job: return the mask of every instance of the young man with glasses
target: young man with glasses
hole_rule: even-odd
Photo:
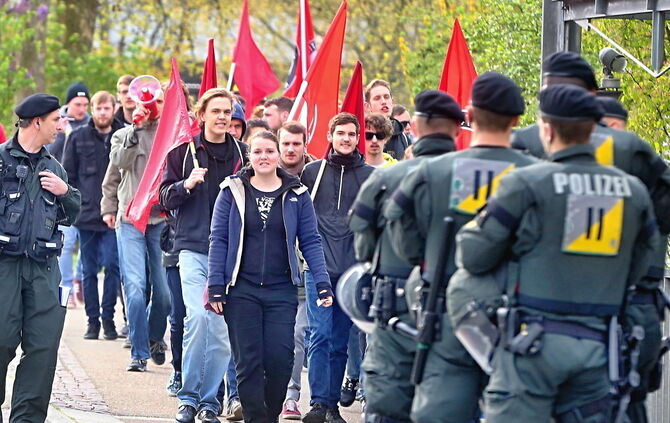
[[[388,153],[394,158],[398,160],[402,160],[404,156],[404,151],[411,143],[407,136],[405,135],[403,127],[398,120],[392,118],[393,102],[390,85],[386,80],[377,79],[370,82],[365,89],[365,104],[366,114],[377,113],[381,114],[391,119],[393,130],[392,135],[385,145],[384,152]]]
[[[388,118],[381,114],[371,114],[366,116],[365,121],[365,162],[371,166],[378,168],[384,168],[398,162],[394,157],[383,151],[386,143],[392,135],[393,129],[392,123]]]

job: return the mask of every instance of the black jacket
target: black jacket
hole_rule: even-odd
[[[316,195],[312,192],[323,160],[317,160],[306,165],[301,176],[302,183],[308,187],[312,195],[318,222],[319,232],[323,239],[323,247],[328,272],[331,279],[337,278],[346,270],[356,262],[353,241],[353,234],[348,226],[348,211],[352,206],[359,190],[364,181],[368,178],[375,168],[365,163],[364,157],[356,150],[351,156],[341,156],[331,152],[327,159],[324,172]]]
[[[206,173],[204,183],[196,185],[188,194],[184,186],[184,182],[188,177],[193,169],[194,165],[188,142],[169,152],[160,188],[160,203],[166,210],[177,210],[176,217],[174,247],[173,251],[189,250],[204,254],[208,254],[211,216],[210,217],[209,188],[210,183],[220,184],[226,176],[236,173],[239,169],[247,163],[247,146],[226,133],[226,142],[231,142],[233,158],[229,172],[219,181],[212,181]],[[203,145],[202,135],[195,137],[196,154],[200,167],[208,168],[209,157]]]
[[[393,128],[393,134],[389,140],[386,143],[384,147],[384,152],[389,154],[394,158],[398,160],[403,160],[406,148],[410,145],[410,141],[404,133],[404,129],[402,125],[399,121],[393,118],[390,118]]]
[[[121,127],[118,122],[113,121],[111,131],[106,134],[101,134],[95,127],[92,118],[87,124],[72,132],[68,137],[62,160],[63,166],[68,175],[69,183],[81,191],[81,211],[75,224],[78,228],[95,231],[105,231],[109,227],[102,221],[100,204],[102,197],[102,184],[108,164],[111,145],[110,142],[112,134]]]

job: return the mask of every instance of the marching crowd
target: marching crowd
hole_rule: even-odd
[[[0,150],[4,162],[22,159],[3,173],[0,268],[11,250],[5,245],[11,219],[17,220],[11,202],[21,195],[22,166],[37,175],[44,145],[64,169],[59,178],[41,175],[43,187],[64,212],[50,222],[54,234],[63,233],[58,262],[62,305],[83,304],[87,318],[85,339],[125,337],[131,355],[126,371],[144,372],[149,361],[162,366],[170,349],[173,371],[165,389],[179,400],[176,422],[218,422],[221,415],[234,422],[269,423],[285,419],[316,423],[343,423],[338,407],[362,401],[365,422],[476,422],[484,415],[488,422],[608,422],[622,407],[633,423],[647,422],[644,401],[659,362],[661,315],[657,288],[663,272],[665,215],[658,204],[668,204],[669,169],[647,143],[623,130],[628,114],[616,100],[595,96],[595,77],[588,63],[573,53],[558,53],[545,60],[538,124],[512,133],[526,107],[517,84],[499,73],[485,72],[474,83],[471,103],[465,111],[446,93],[429,89],[416,95],[413,112],[394,102],[390,83],[376,78],[365,87],[365,121],[349,113],[338,113],[329,121],[327,155],[320,159],[307,154],[307,128],[288,118],[294,101],[281,96],[252,106],[237,94],[217,87],[206,91],[188,111],[201,133],[168,153],[158,196],[144,233],[127,220],[126,211],[143,178],[165,100],[159,95],[154,112],[130,97],[131,74],[118,78],[116,95],[102,90],[92,94],[81,81],[69,86],[62,109],[54,97],[30,96],[16,108],[20,129]],[[459,332],[466,325],[457,290],[487,284],[487,277],[500,286],[494,310],[513,310],[514,317],[486,314],[485,321],[512,328],[498,343],[490,367]],[[642,380],[628,391],[629,404],[618,406],[608,377],[607,318],[618,315],[624,328],[645,327],[634,368]],[[414,327],[422,327],[421,312],[431,284],[442,284],[437,338],[428,352],[422,379],[411,381],[417,341],[392,330],[391,317]],[[345,272],[360,262],[370,262],[372,305],[369,316],[373,330],[360,331],[335,292]],[[50,391],[15,388],[10,421],[42,421]],[[3,341],[0,363],[3,399],[7,365],[21,337]],[[299,410],[302,366],[307,366],[311,410]],[[455,153],[455,140],[461,131],[471,131],[470,148]],[[81,196],[76,221],[64,198]],[[485,295],[476,292],[465,316],[472,316]],[[445,217],[452,217],[454,228],[446,238],[439,226]],[[56,339],[42,349],[55,366]],[[117,330],[114,320],[117,304],[121,305],[125,326]],[[50,386],[54,369],[43,365],[41,382]],[[47,266],[55,260],[53,252],[32,259]],[[22,312],[6,309],[0,316],[9,322]],[[61,116],[45,134],[45,116]],[[12,195],[5,174],[19,180]],[[103,294],[98,293],[98,273],[104,269]],[[17,384],[37,369],[17,372]],[[170,321],[170,346],[163,342]],[[252,119],[245,119],[245,109],[253,108]],[[40,140],[31,151],[26,141]],[[25,358],[34,353],[24,345]]]

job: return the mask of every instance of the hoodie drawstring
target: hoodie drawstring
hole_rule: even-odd
[[[341,200],[342,187],[343,181],[343,177],[344,169],[345,169],[344,165],[341,165],[341,171],[339,188],[338,199],[337,210],[341,209],[340,208]]]

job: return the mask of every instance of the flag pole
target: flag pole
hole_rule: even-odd
[[[305,0],[300,0],[300,26],[301,38],[300,42],[301,44],[300,49],[302,77],[304,79],[307,73],[307,56],[308,52],[306,42],[306,21],[305,17],[306,9]]]
[[[235,62],[232,62],[230,68],[226,89],[230,91],[232,89],[233,79],[234,73],[236,66]]]
[[[296,120],[295,114],[297,113],[301,106],[301,102],[303,101],[303,97],[308,86],[308,81],[303,79],[300,88],[288,117],[288,120]]]

